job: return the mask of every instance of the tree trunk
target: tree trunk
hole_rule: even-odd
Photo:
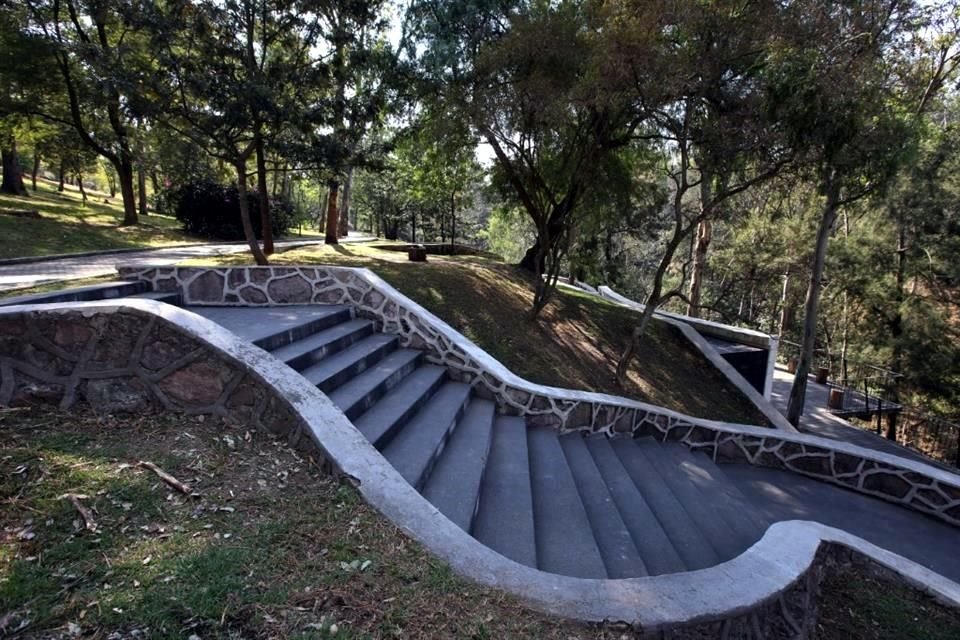
[[[694,317],[700,317],[700,311],[701,293],[707,257],[707,253],[712,237],[712,223],[706,216],[706,209],[712,199],[712,184],[713,180],[712,173],[708,170],[702,167],[700,181],[700,203],[701,219],[697,227],[693,256],[687,315]]]
[[[35,193],[37,190],[37,176],[39,171],[40,165],[40,155],[36,151],[34,152],[33,165],[31,175],[32,189]]]
[[[328,184],[329,188],[329,195],[327,203],[327,212],[325,229],[325,244],[338,244],[338,201],[339,182],[335,178],[329,180]]]
[[[272,255],[274,251],[274,242],[272,230],[267,181],[266,161],[263,136],[258,122],[254,135],[257,170],[258,203],[260,211],[261,230],[263,241],[263,252],[267,255]]]
[[[2,183],[0,183],[0,192],[11,194],[17,196],[27,196],[28,194],[23,181],[16,144],[15,138],[11,135],[0,150],[0,156],[2,156]]]
[[[148,208],[146,188],[146,175],[142,167],[138,167],[137,172],[138,203],[139,207],[139,215],[144,216],[148,216]]]
[[[136,196],[134,186],[134,172],[132,162],[127,154],[122,154],[119,161],[114,167],[117,173],[122,199],[124,210],[124,216],[121,226],[137,225],[138,219],[136,204]]]
[[[154,200],[155,208],[157,213],[163,213],[163,204],[164,198],[160,197],[161,192],[160,183],[156,171],[151,171],[149,176],[154,196]]]
[[[353,167],[348,167],[346,174],[342,193],[339,217],[338,235],[341,237],[347,237],[349,232],[349,219],[351,199],[352,183]]]
[[[707,253],[712,237],[712,222],[708,219],[704,219],[698,224],[693,258],[687,315],[694,317],[700,317],[701,295],[705,267],[707,262]]]
[[[81,173],[77,173],[76,177],[78,188],[82,198],[82,206],[86,206],[88,198],[83,183],[83,177]]]
[[[455,255],[455,250],[456,242],[455,244],[456,228],[456,205],[455,194],[451,194],[450,203],[450,216],[451,220],[450,235],[451,255]]]
[[[59,163],[58,178],[58,192],[64,192],[65,188],[65,162],[61,159]]]
[[[622,354],[617,366],[616,375],[619,384],[623,385],[626,378],[626,373],[652,317],[657,308],[662,301],[663,286],[666,273],[683,238],[682,228],[675,228],[674,234],[669,242],[665,253],[658,266],[651,291],[646,301],[639,323],[634,327],[629,344]]]
[[[799,360],[788,403],[787,419],[794,427],[798,426],[804,408],[808,376],[813,363],[819,302],[822,290],[822,278],[830,233],[836,220],[839,206],[839,188],[833,175],[825,178],[826,201],[824,205],[818,230],[815,249],[811,267],[805,303],[803,327]]]
[[[783,286],[781,296],[781,310],[778,329],[778,340],[782,340],[788,329],[792,324],[794,311],[789,294],[789,286],[791,275],[789,271],[783,275]]]
[[[242,226],[244,231],[245,238],[257,265],[264,266],[269,264],[268,260],[261,248],[255,235],[250,216],[247,186],[246,182],[247,176],[245,161],[239,161],[236,165],[238,194]]]
[[[848,362],[849,328],[850,323],[849,316],[849,292],[845,287],[842,293],[841,321],[842,325],[840,357],[840,382],[841,386],[846,387],[848,383]],[[843,230],[845,242],[849,239],[850,226],[848,213],[844,211],[843,220]]]
[[[903,308],[905,297],[907,244],[906,229],[902,208],[897,214],[896,286],[894,315],[890,323],[890,333],[892,341],[892,350],[891,367],[895,373],[901,373],[903,369]],[[894,378],[891,390],[891,399],[896,402],[900,402],[901,398],[899,378]]]
[[[685,179],[674,195],[672,205],[674,221],[672,236],[668,242],[655,274],[651,291],[646,301],[644,310],[639,323],[632,331],[630,342],[622,354],[617,365],[616,376],[618,383],[622,386],[626,379],[626,373],[655,310],[662,302],[664,279],[677,250],[680,246],[689,230],[684,228],[681,214],[683,199],[687,191]]]

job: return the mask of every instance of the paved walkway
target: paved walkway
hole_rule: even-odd
[[[874,432],[859,428],[847,421],[832,414],[827,405],[829,386],[817,383],[811,374],[808,379],[804,412],[799,425],[801,431],[835,440],[841,440],[864,447],[928,463],[934,462],[929,458],[878,435]],[[775,370],[770,399],[776,409],[786,415],[790,392],[795,376],[778,364]]]
[[[241,243],[213,243],[179,247],[163,248],[131,252],[102,254],[48,259],[39,258],[34,262],[0,265],[0,292],[56,281],[90,278],[115,274],[115,266],[170,265],[193,258],[222,256],[249,251],[248,245]],[[323,239],[281,241],[276,243],[277,248],[286,248],[323,243]],[[342,238],[340,242],[359,242],[374,239],[368,235],[352,234],[349,238]]]

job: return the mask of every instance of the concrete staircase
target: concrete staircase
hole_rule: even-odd
[[[960,582],[960,556],[955,551],[956,528],[910,510],[793,473],[747,465],[719,465],[679,444],[578,434],[560,435],[551,429],[528,428],[522,418],[497,414],[494,403],[474,395],[468,386],[449,379],[444,369],[428,363],[419,351],[400,348],[396,337],[379,333],[373,322],[355,317],[351,307],[313,305],[272,307],[191,307],[192,311],[271,352],[321,388],[414,487],[454,523],[492,549],[525,565],[568,576],[621,578],[682,572],[712,566],[737,556],[759,539],[772,522],[810,519],[851,533]],[[180,304],[179,294],[150,292],[142,283],[118,282],[2,301],[8,305],[135,297]]]
[[[713,461],[676,443],[574,434],[562,435],[549,428],[527,428],[523,418],[497,414],[494,402],[474,396],[469,385],[449,380],[444,369],[426,362],[422,352],[400,348],[397,337],[376,332],[374,322],[355,318],[349,306],[311,306],[262,309],[194,307],[190,309],[221,324],[272,353],[326,393],[399,473],[442,513],[487,546],[520,563],[554,573],[585,578],[625,578],[685,571],[712,566],[737,556],[761,537],[769,523],[753,508],[738,488]]]
[[[181,295],[177,292],[159,292],[151,291],[149,285],[145,282],[113,281],[45,293],[11,297],[0,300],[0,306],[10,306],[22,304],[42,304],[128,298],[145,298],[176,305],[181,303]]]

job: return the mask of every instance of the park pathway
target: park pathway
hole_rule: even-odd
[[[116,266],[133,267],[147,265],[172,265],[192,258],[221,256],[249,251],[245,243],[210,243],[118,253],[106,253],[90,255],[65,256],[47,259],[39,257],[34,261],[11,264],[0,264],[0,292],[52,282],[98,277],[114,274]],[[283,249],[324,243],[322,239],[278,241],[275,246]],[[372,236],[352,232],[349,237],[341,239],[341,242],[356,242],[372,240]]]
[[[930,464],[931,459],[908,448],[897,444],[872,432],[857,427],[832,413],[827,405],[829,386],[817,383],[811,374],[808,379],[804,412],[799,425],[801,431],[815,435],[841,441]],[[794,381],[794,375],[778,364],[775,370],[770,400],[776,409],[786,416],[791,387]]]

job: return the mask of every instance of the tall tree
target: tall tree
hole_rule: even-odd
[[[533,273],[534,298],[530,316],[535,319],[551,298],[585,194],[598,186],[599,169],[608,157],[630,142],[630,135],[640,119],[632,108],[630,96],[620,90],[615,77],[604,71],[610,61],[601,56],[599,45],[604,37],[600,13],[591,11],[588,3],[572,0],[557,3],[519,2],[442,3],[426,0],[413,4],[410,15],[417,28],[420,65],[434,115],[465,124],[492,149],[502,181],[537,228],[537,239],[519,264]]]
[[[144,111],[232,167],[239,195],[240,213],[246,239],[257,264],[267,264],[267,259],[254,233],[247,200],[248,165],[262,139],[257,130],[271,114],[281,113],[296,122],[309,119],[307,98],[321,80],[311,52],[316,39],[316,27],[308,18],[305,8],[286,2],[269,3],[252,0],[233,0],[226,2],[201,2],[171,6],[143,17],[144,23],[151,25],[152,47],[167,74],[151,83],[153,92],[142,104]],[[258,35],[265,27],[265,21],[272,22],[270,46],[285,49],[286,56],[273,58],[273,64],[266,66],[258,50],[262,40]]]
[[[904,53],[897,48],[918,24],[915,4],[909,0],[893,0],[877,4],[812,0],[796,4],[792,9],[792,29],[783,31],[778,40],[777,59],[771,67],[772,93],[771,109],[790,134],[794,147],[801,151],[822,199],[815,245],[808,272],[800,357],[789,400],[787,419],[798,426],[806,395],[807,377],[813,362],[823,275],[829,238],[841,209],[885,188],[909,145],[912,130],[904,116],[903,90],[892,73],[891,61]],[[835,43],[827,49],[817,44],[822,42]]]
[[[133,24],[130,14],[138,8],[122,0],[84,2],[77,0],[27,0],[31,18],[30,28],[45,39],[54,68],[59,75],[66,98],[66,114],[62,113],[58,106],[34,105],[31,112],[53,121],[70,124],[88,147],[111,163],[117,174],[124,207],[123,225],[132,225],[138,222],[135,187],[135,154],[130,106],[135,100],[131,86],[124,81],[130,67],[136,65],[143,53],[144,38]]]
[[[764,85],[760,77],[769,48],[770,30],[777,30],[780,19],[776,3],[761,2],[748,5],[732,2],[698,3],[694,6],[654,7],[640,1],[611,9],[615,18],[606,42],[612,53],[606,57],[623,61],[626,76],[633,78],[633,92],[646,116],[644,136],[658,144],[671,191],[668,205],[669,225],[641,316],[617,365],[617,378],[622,381],[656,308],[673,298],[684,298],[683,289],[690,265],[684,262],[677,286],[667,287],[666,280],[677,253],[694,230],[699,229],[702,243],[712,222],[727,200],[777,175],[791,158],[775,123],[763,115]],[[698,308],[700,303],[688,300],[688,306]]]
[[[323,26],[324,45],[327,51],[324,57],[329,72],[330,94],[327,126],[331,129],[326,156],[329,171],[325,243],[337,245],[339,237],[347,234],[350,188],[349,179],[355,166],[364,162],[360,143],[370,128],[380,125],[384,116],[390,72],[396,61],[387,38],[388,23],[386,17],[387,2],[383,0],[362,0],[348,3],[332,2],[320,4],[316,13]]]

